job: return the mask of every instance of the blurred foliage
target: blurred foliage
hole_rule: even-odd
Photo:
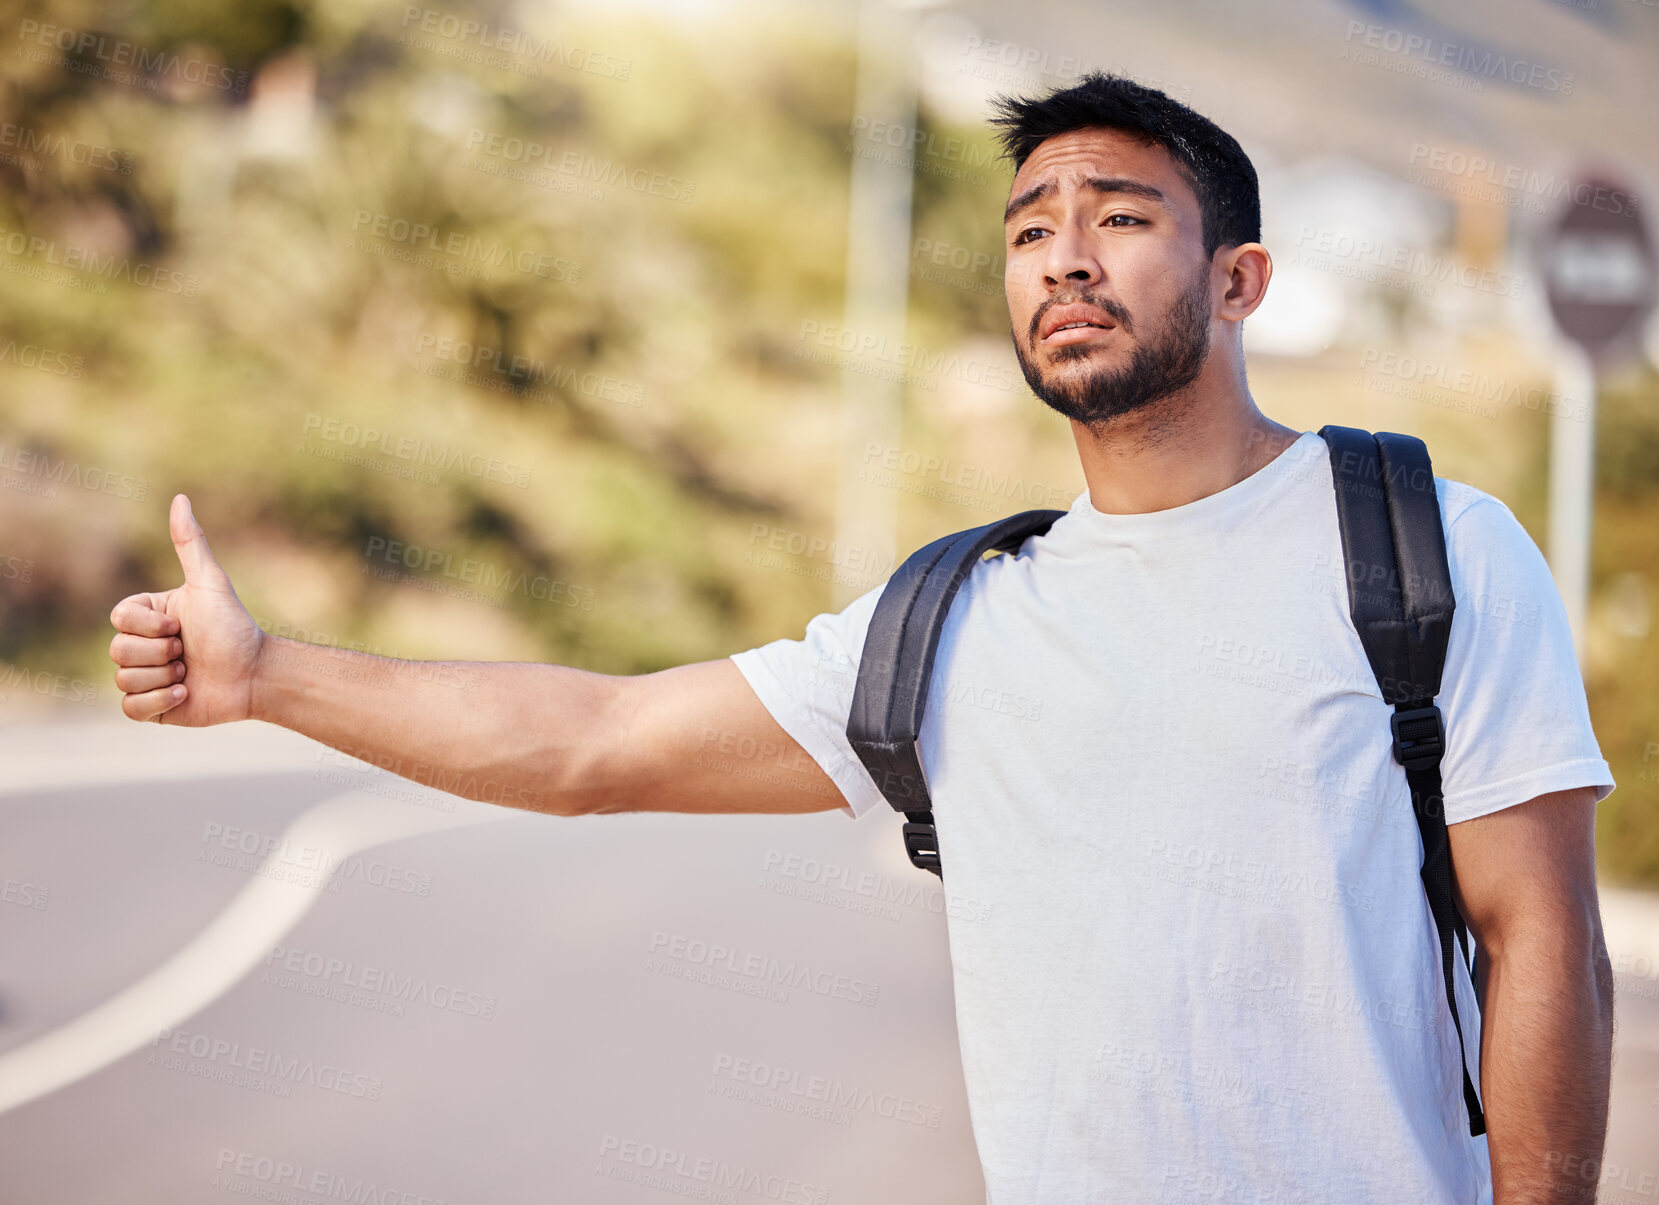
[[[1587,687],[1598,735],[1618,786],[1599,807],[1597,836],[1600,865],[1618,879],[1659,887],[1659,613],[1659,419],[1659,374],[1644,365],[1608,380],[1598,398],[1596,521],[1592,560]]]
[[[248,75],[246,91],[178,85],[163,71],[154,90],[81,75],[62,64],[7,61],[6,120],[24,130],[71,135],[117,151],[131,171],[84,169],[48,154],[5,170],[4,227],[183,273],[194,295],[111,284],[108,294],[4,274],[8,337],[72,355],[73,375],[17,371],[8,394],[5,442],[145,482],[142,502],[61,488],[49,499],[7,494],[9,552],[36,563],[31,589],[9,592],[1,657],[79,658],[115,596],[177,579],[163,519],[172,492],[186,491],[255,615],[410,655],[538,655],[624,673],[725,654],[755,631],[781,629],[813,590],[802,576],[736,574],[752,525],[822,523],[777,457],[754,454],[835,398],[787,357],[799,313],[836,313],[842,247],[800,234],[842,224],[846,189],[846,158],[839,147],[852,71],[843,51],[806,45],[785,27],[712,30],[704,47],[558,22],[535,36],[562,41],[559,57],[489,49],[482,64],[456,55],[476,46],[438,31],[406,46],[405,7],[142,5],[112,21],[108,8],[62,4],[13,16],[105,36]],[[364,573],[372,540],[393,541],[568,585],[557,598],[591,601],[591,609],[498,590],[499,608],[385,585]],[[612,168],[692,182],[692,204],[602,182],[576,194],[477,170],[518,166],[468,149],[473,135],[530,138]],[[435,252],[436,268],[355,248],[365,212],[490,250],[503,245],[557,264],[546,274]],[[339,427],[507,463],[504,482],[462,469],[399,477],[400,457],[324,435]],[[448,342],[492,349],[480,365],[441,357]],[[105,541],[69,565],[59,551],[92,529]],[[398,620],[399,609],[452,619],[454,626]],[[483,6],[471,15],[499,30],[512,18]],[[377,468],[326,459],[357,451]],[[625,384],[584,390],[586,373]],[[441,378],[468,368],[481,385]],[[416,250],[381,236],[378,251]]]
[[[374,3],[61,3],[0,6],[0,381],[0,664],[98,686],[97,712],[116,712],[105,652],[114,600],[179,580],[164,521],[171,494],[186,491],[247,606],[267,628],[402,656],[537,659],[626,674],[711,658],[798,631],[833,599],[825,557],[758,558],[770,539],[831,536],[840,434],[840,370],[810,359],[806,323],[840,324],[854,82],[851,9],[748,10],[738,19],[658,24],[462,0],[433,9]],[[1621,785],[1601,813],[1602,864],[1613,877],[1659,884],[1659,642],[1649,611],[1658,576],[1659,390],[1649,373],[1613,382],[1603,407],[1594,607],[1587,679],[1598,730]],[[1023,390],[979,390],[945,378],[907,392],[903,445],[1034,486],[1042,496],[900,490],[898,549],[1031,505],[1063,505],[1083,486],[1067,427]],[[1547,418],[1514,408],[1493,419],[1371,395],[1355,385],[1351,347],[1319,356],[1254,361],[1252,384],[1265,411],[1305,430],[1331,420],[1424,434],[1441,472],[1500,494],[1542,542]],[[913,255],[909,340],[1013,374],[1000,269],[937,270]],[[923,109],[923,134],[964,139],[983,170],[915,172],[914,231],[936,247],[997,249],[1008,178],[985,127],[953,127]],[[1534,383],[1549,380],[1537,352],[1491,331],[1461,343],[1461,359]],[[1408,341],[1425,320],[1403,292],[1377,297],[1389,341]],[[437,592],[468,557],[502,580],[477,600]],[[537,180],[513,178],[526,164],[490,151],[513,138],[552,148]],[[462,464],[405,476],[400,444],[459,454]],[[375,235],[376,222],[428,226],[451,255]],[[422,551],[394,582],[375,576],[392,541]],[[507,245],[554,272],[480,261]],[[6,710],[49,702],[40,690],[9,691]],[[447,20],[488,26],[480,39],[446,35]],[[40,42],[47,26],[69,32],[66,52]],[[380,431],[377,447],[355,446],[346,432]],[[449,348],[489,349],[467,366]]]

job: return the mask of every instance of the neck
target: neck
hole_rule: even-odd
[[[1257,409],[1240,372],[1232,381],[1209,382],[1205,373],[1185,392],[1158,400],[1145,408],[1095,426],[1071,423],[1093,509],[1106,513],[1127,514],[1151,512],[1183,505],[1230,487],[1267,465],[1297,439],[1301,433],[1266,417]]]

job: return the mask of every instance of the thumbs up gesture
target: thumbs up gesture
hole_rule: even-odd
[[[116,666],[115,683],[123,693],[122,710],[130,719],[188,726],[203,726],[250,718],[253,680],[264,645],[264,635],[241,602],[212,552],[184,494],[173,497],[169,517],[170,534],[183,570],[184,584],[168,591],[133,594],[117,603],[109,616],[117,632],[110,645],[110,655]]]

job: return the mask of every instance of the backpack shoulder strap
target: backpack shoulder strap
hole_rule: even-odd
[[[1482,1109],[1468,1071],[1454,987],[1454,937],[1468,953],[1468,933],[1452,893],[1453,878],[1440,775],[1446,728],[1437,703],[1455,604],[1432,465],[1424,442],[1412,436],[1329,425],[1318,430],[1329,446],[1352,618],[1384,700],[1396,709],[1390,718],[1395,759],[1404,767],[1423,846],[1421,876],[1439,938],[1447,1003],[1458,1035],[1465,1103],[1472,1137],[1486,1131]]]
[[[1065,511],[1042,509],[1022,512],[983,526],[941,537],[912,554],[889,579],[872,615],[862,651],[846,732],[852,747],[889,803],[907,817],[903,839],[912,864],[942,876],[929,795],[916,746],[924,714],[933,664],[945,618],[958,589],[987,551],[1014,552],[1030,536],[1043,534]]]

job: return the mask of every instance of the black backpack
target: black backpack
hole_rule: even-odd
[[[1421,876],[1440,941],[1446,997],[1462,1055],[1463,1037],[1453,988],[1454,932],[1472,977],[1467,928],[1454,903],[1449,843],[1442,805],[1440,766],[1445,733],[1438,695],[1455,604],[1431,462],[1421,439],[1327,424],[1317,432],[1329,446],[1352,618],[1385,701],[1396,709],[1390,718],[1394,757],[1404,769],[1424,849]],[[906,817],[902,837],[912,864],[943,877],[930,799],[917,748],[940,633],[953,597],[973,568],[988,552],[1014,553],[1028,537],[1043,535],[1065,511],[1037,508],[943,537],[914,552],[887,581],[873,613],[864,644],[846,731],[850,744],[889,803]],[[1472,1136],[1485,1132],[1484,1117],[1464,1060],[1462,1088]]]

